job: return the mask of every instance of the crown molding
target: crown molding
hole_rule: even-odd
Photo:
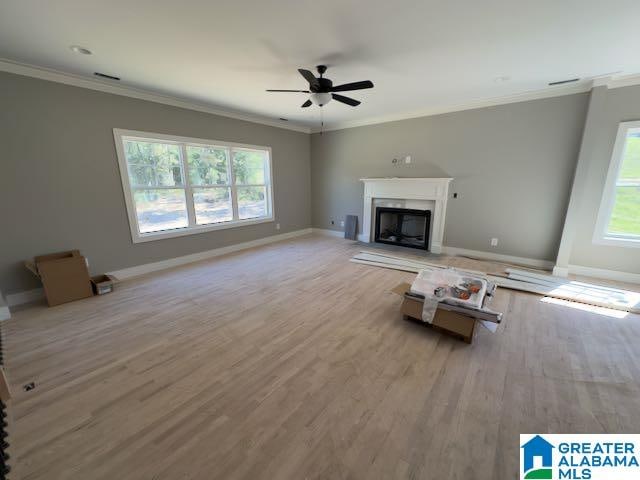
[[[505,96],[495,97],[468,103],[442,107],[434,109],[425,109],[412,112],[381,116],[347,122],[341,122],[325,127],[322,131],[326,132],[377,124],[463,111],[502,105],[588,92],[599,86],[605,86],[609,89],[621,88],[629,86],[640,85],[640,74],[632,74],[630,75],[610,75],[593,77],[587,81],[576,84],[556,87],[552,87]],[[318,133],[322,130],[313,126],[312,133]]]
[[[210,105],[186,100],[176,97],[124,85],[117,85],[90,77],[74,74],[0,58],[0,71],[16,74],[128,97],[144,100],[254,123],[305,133],[318,133],[322,130],[317,127],[312,127],[275,120],[257,115],[226,110]],[[596,77],[579,84],[567,85],[474,101],[468,103],[418,110],[409,112],[372,117],[365,119],[337,123],[324,128],[324,132],[430,116],[502,105],[587,92],[598,86],[605,86],[610,89],[640,85],[640,73],[631,75],[616,75]]]
[[[356,120],[348,122],[340,122],[322,129],[323,132],[340,130],[364,126],[430,116],[502,105],[556,97],[588,92],[592,89],[592,81],[577,85],[554,87],[533,91],[481,100],[472,102],[429,109],[424,109],[411,112],[374,117],[362,120]],[[320,129],[313,127],[311,133],[320,133]]]
[[[620,88],[629,86],[640,85],[640,74],[635,74],[631,75],[618,76],[610,77],[606,85],[609,89]]]
[[[73,86],[144,100],[239,120],[266,125],[283,129],[306,133],[311,133],[311,129],[305,126],[279,121],[256,115],[225,110],[214,106],[185,100],[175,97],[124,85],[117,85],[85,76],[63,72],[52,69],[16,62],[8,59],[0,58],[0,71],[21,75]]]

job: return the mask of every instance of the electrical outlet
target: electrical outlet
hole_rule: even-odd
[[[280,223],[276,223],[276,230],[280,230],[281,226],[280,228]]]
[[[412,159],[410,155],[406,155],[408,156],[405,156],[404,160],[405,164],[410,164],[412,160]]]
[[[345,226],[345,222],[344,221],[340,221],[340,226],[343,227]]]
[[[491,238],[491,246],[494,247],[498,245],[498,238]]]

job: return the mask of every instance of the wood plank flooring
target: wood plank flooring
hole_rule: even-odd
[[[505,313],[505,320],[494,335],[481,327],[472,346],[400,318],[400,299],[389,290],[414,275],[347,262],[360,247],[351,242],[327,237],[309,236],[154,274],[120,284],[114,293],[57,307],[34,306],[18,312],[3,325],[6,369],[14,392],[11,429],[12,478],[35,479],[376,479],[517,479],[520,432],[640,432],[640,317],[631,315],[619,319],[542,302],[539,296],[500,289],[492,307]],[[467,259],[444,259],[469,268],[479,265]],[[33,380],[37,388],[25,393],[20,386]]]

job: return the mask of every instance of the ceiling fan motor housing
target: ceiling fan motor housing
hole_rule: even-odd
[[[318,86],[310,85],[310,88],[311,92],[329,92],[333,85],[333,83],[330,79],[324,78],[317,78]]]

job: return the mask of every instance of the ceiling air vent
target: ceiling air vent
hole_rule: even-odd
[[[572,78],[574,79],[569,79],[552,82],[548,83],[549,86],[554,86],[559,85],[576,82],[580,80],[580,78]]]
[[[110,75],[98,72],[94,72],[94,75],[99,77],[107,79],[116,81],[120,81],[120,78],[115,76]]]

